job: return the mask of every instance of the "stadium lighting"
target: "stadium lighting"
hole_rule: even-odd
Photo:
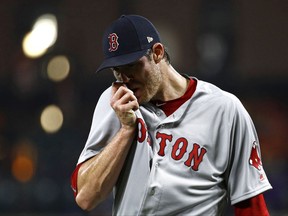
[[[45,14],[41,16],[40,16],[35,22],[31,31],[26,34],[23,39],[22,44],[23,51],[26,56],[32,58],[36,58],[40,57],[47,52],[47,49],[52,46],[53,46],[57,39],[58,28],[57,25],[57,21],[56,17],[52,14]]]

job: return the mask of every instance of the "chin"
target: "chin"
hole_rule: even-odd
[[[141,97],[137,97],[138,104],[141,105],[145,103],[146,103],[148,102],[144,99],[146,98]]]
[[[144,104],[150,102],[152,99],[152,95],[147,92],[143,92],[140,96],[136,97],[139,104]]]

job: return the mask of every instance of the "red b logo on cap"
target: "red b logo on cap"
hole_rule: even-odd
[[[109,41],[110,49],[109,47],[109,52],[112,52],[117,50],[119,45],[118,41],[118,37],[116,33],[111,33],[108,37]]]

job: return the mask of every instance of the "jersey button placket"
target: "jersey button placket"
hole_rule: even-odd
[[[161,111],[159,109],[156,113],[156,114],[159,118],[161,115]]]
[[[152,187],[150,191],[150,195],[152,196],[155,195],[157,188],[156,187]],[[155,162],[154,167],[154,173],[155,173],[159,165],[159,163],[157,162]]]

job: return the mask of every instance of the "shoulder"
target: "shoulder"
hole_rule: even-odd
[[[205,107],[211,112],[223,113],[225,115],[230,119],[234,119],[237,116],[245,116],[245,118],[249,116],[248,112],[247,111],[242,103],[238,97],[231,93],[224,90],[223,90],[215,85],[205,81],[197,80],[197,87],[195,92],[192,98],[192,101],[194,97],[194,99],[197,104],[204,109]]]
[[[108,100],[106,99],[110,100],[112,87],[111,86],[109,87],[105,90],[104,90],[100,96],[99,100]]]
[[[111,92],[112,87],[108,87],[105,91],[103,91],[98,100],[95,109],[102,109],[104,110],[108,108],[109,106],[110,108],[110,104]]]
[[[239,99],[238,97],[231,93],[226,91],[211,83],[196,79],[197,81],[197,85],[194,97],[197,98],[203,98],[203,100],[208,100],[216,104],[220,104],[224,105],[224,104],[232,106],[237,106],[242,104]]]

